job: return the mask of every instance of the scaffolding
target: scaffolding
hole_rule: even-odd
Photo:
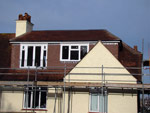
[[[55,102],[54,106],[53,113],[56,113],[56,100],[58,91],[57,90],[58,88],[62,88],[63,92],[63,108],[60,113],[65,113],[65,96],[67,91],[69,95],[68,101],[68,107],[71,104],[70,101],[70,92],[73,90],[81,89],[85,89],[89,91],[94,88],[98,90],[100,90],[102,96],[107,95],[108,90],[109,91],[113,92],[113,91],[117,92],[121,92],[125,93],[126,92],[133,93],[137,93],[141,95],[142,99],[142,108],[141,113],[145,113],[144,108],[145,107],[144,103],[144,95],[146,94],[150,94],[150,84],[144,84],[144,82],[140,82],[132,80],[111,80],[105,79],[110,76],[120,77],[128,77],[132,75],[132,76],[137,77],[139,76],[143,78],[145,76],[150,76],[150,74],[146,74],[142,73],[141,74],[137,73],[122,73],[121,69],[124,69],[124,67],[104,67],[103,65],[100,67],[67,67],[66,65],[63,67],[49,67],[42,69],[44,68],[37,67],[34,69],[29,69],[31,68],[26,69],[16,68],[0,68],[0,70],[4,70],[0,72],[0,76],[4,76],[8,75],[9,76],[18,75],[22,75],[26,76],[26,80],[22,81],[10,81],[6,80],[4,81],[0,81],[0,90],[8,90],[14,88],[18,88],[18,90],[27,91],[27,94],[30,86],[34,87],[36,93],[37,87],[40,87],[55,88]],[[63,79],[58,81],[42,81],[37,79],[39,75],[47,75],[51,78],[51,75],[63,75]],[[75,68],[80,69],[84,69],[91,70],[89,69],[96,70],[101,70],[98,72],[94,72],[93,70],[93,73],[89,72],[85,73],[86,72],[72,73],[70,71]],[[132,67],[125,67],[125,69],[130,70],[141,70],[148,69],[150,68]],[[105,72],[106,69],[111,70],[120,70],[120,73],[111,73]],[[87,76],[99,76],[100,79],[86,79]],[[83,76],[86,78],[84,79],[72,79],[72,76],[75,76]],[[105,109],[105,100],[103,103],[103,112],[107,112]],[[35,77],[34,78],[33,80],[29,80],[31,75]],[[70,113],[70,107],[67,108],[67,113]],[[7,71],[3,71],[6,70],[15,70],[15,72]],[[36,95],[35,94],[34,99],[35,100],[36,99]],[[34,108],[32,112],[35,112]],[[64,71],[59,71],[62,70]],[[17,73],[20,72],[22,73]],[[35,106],[35,101],[34,104]]]

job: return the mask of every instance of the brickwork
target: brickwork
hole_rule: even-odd
[[[68,67],[73,67],[79,62],[70,61],[66,62],[60,61],[60,46],[59,44],[55,45],[48,44],[50,45],[48,45],[47,60],[47,65],[48,67],[59,66],[64,66],[66,65]],[[20,57],[20,45],[12,45],[12,49],[11,60],[11,67],[14,68],[19,68],[20,60],[19,61]],[[106,48],[117,58],[118,58],[118,45],[105,45]],[[94,45],[90,45],[89,48],[89,52],[94,46]]]
[[[20,58],[20,45],[13,45],[12,43],[11,49],[12,47],[11,52],[11,68],[19,68]]]
[[[118,60],[118,51],[119,47],[118,49],[118,44],[114,45],[103,45],[115,56]]]

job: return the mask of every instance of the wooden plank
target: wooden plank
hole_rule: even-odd
[[[37,82],[37,85],[42,86],[59,86],[63,87],[65,85],[67,87],[102,87],[102,83],[98,83],[84,82],[64,82],[66,83],[62,82]]]
[[[80,87],[84,88],[89,87],[101,87],[103,86],[109,88],[139,88],[150,89],[150,84],[142,84],[144,85],[140,84],[124,83],[104,83],[106,84],[101,83],[85,82],[64,82],[66,83],[62,82],[52,82],[42,81],[38,81],[37,84],[38,86],[42,86],[57,87],[78,87],[76,88]],[[0,86],[16,86],[14,87],[21,86],[30,85],[34,85],[34,82],[18,81],[0,81]]]
[[[19,86],[17,85],[21,86],[28,85],[33,85],[34,82],[20,81],[0,81],[0,85],[6,85],[10,86],[8,85],[13,86]]]

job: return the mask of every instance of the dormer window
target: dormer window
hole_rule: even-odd
[[[88,44],[62,44],[61,47],[61,51],[60,55],[61,53],[60,60],[61,61],[80,61],[87,53],[89,49]]]
[[[47,63],[47,44],[21,44],[21,49],[20,54],[21,52],[20,57],[20,67],[22,68],[26,68],[30,67],[31,68],[35,68],[36,66],[39,67],[46,67]]]

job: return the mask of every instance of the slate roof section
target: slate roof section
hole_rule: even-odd
[[[15,38],[9,41],[14,42],[27,42],[31,41],[34,42],[38,42],[55,41],[95,41],[99,40],[104,41],[111,41],[109,40],[113,41],[120,40],[117,36],[115,36],[106,30],[59,30],[53,31],[54,30],[50,31],[33,31],[20,36]]]
[[[15,37],[15,33],[0,33],[0,68],[10,67],[10,62],[11,48],[10,43],[9,45],[9,40]]]

